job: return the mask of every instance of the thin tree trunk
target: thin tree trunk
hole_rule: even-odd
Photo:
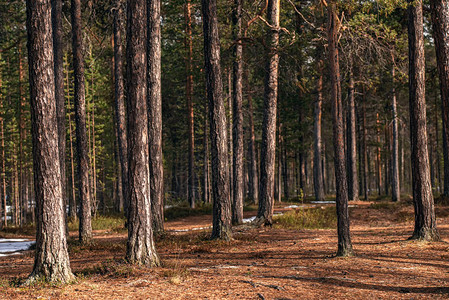
[[[127,94],[128,132],[127,136],[129,149],[128,157],[129,161],[128,178],[129,188],[127,192],[129,206],[128,217],[128,236],[126,258],[128,262],[153,266],[160,265],[153,238],[150,189],[149,152],[148,129],[147,90],[147,17],[146,0],[129,0],[127,9]]]
[[[228,131],[228,142],[229,176],[229,184],[230,188],[229,189],[231,204],[233,206],[234,197],[233,192],[234,192],[233,183],[234,183],[233,176],[233,104],[232,97],[233,99],[232,86],[232,74],[230,68],[227,72],[228,89],[228,93],[227,97],[229,114],[227,119]]]
[[[129,205],[127,201],[128,198],[126,194],[128,187],[128,153],[127,140],[126,117],[124,94],[123,61],[123,48],[122,43],[123,23],[123,0],[116,0],[114,14],[114,54],[115,102],[115,111],[117,126],[117,135],[119,163],[120,165],[121,188],[123,200],[123,206],[126,216]]]
[[[148,20],[148,106],[149,128],[149,151],[150,157],[149,161],[150,171],[150,193],[152,205],[153,229],[156,233],[160,233],[164,231],[163,176],[162,136],[162,108],[161,85],[161,48],[160,7],[160,0],[147,0]]]
[[[247,94],[249,121],[249,133],[250,137],[248,146],[249,158],[249,197],[253,202],[254,204],[258,204],[259,199],[258,195],[259,189],[259,185],[257,167],[257,163],[255,143],[255,135],[253,115],[253,111],[252,94],[251,87],[249,83],[249,70],[247,67],[245,70],[245,78],[246,82]]]
[[[203,165],[203,189],[202,198],[203,203],[210,203],[209,194],[209,152],[208,133],[207,129],[208,127],[208,107],[206,104],[205,106],[204,127],[203,132],[204,130],[203,137],[203,147],[204,151],[203,160],[204,158]]]
[[[356,115],[355,96],[355,92],[354,79],[352,67],[352,59],[351,57],[349,75],[348,92],[347,133],[347,138],[348,142],[347,144],[348,180],[348,194],[349,200],[358,200],[359,196],[358,185],[357,162],[357,154],[356,131]]]
[[[267,13],[267,20],[271,27],[268,30],[267,39],[268,49],[265,74],[264,108],[262,130],[262,144],[260,166],[260,196],[258,212],[255,224],[260,225],[272,225],[272,221],[274,201],[273,197],[274,193],[276,138],[276,122],[277,110],[279,55],[277,49],[279,44],[280,10],[280,0],[268,0]]]
[[[212,174],[213,206],[213,226],[211,238],[216,239],[230,240],[232,235],[231,228],[231,201],[229,191],[229,176],[227,139],[226,116],[223,95],[223,89],[220,66],[220,45],[218,27],[216,0],[202,0],[202,7],[204,38],[204,50],[206,77],[207,95],[209,103],[210,126],[212,161]]]
[[[439,240],[439,234],[437,230],[434,208],[434,201],[430,183],[429,164],[427,145],[426,116],[425,85],[425,61],[423,27],[422,0],[413,1],[409,0],[408,16],[409,20],[409,24],[408,28],[409,32],[409,74],[410,120],[411,155],[413,196],[415,212],[415,226],[412,238],[417,239],[431,241]]]
[[[379,113],[377,113],[376,116],[376,139],[377,143],[376,150],[376,184],[379,197],[381,194],[381,182],[382,178],[381,161],[381,153],[380,146],[381,142],[380,137],[380,126]]]
[[[399,142],[398,124],[397,105],[396,97],[395,78],[395,58],[393,53],[392,56],[392,79],[393,83],[392,96],[392,115],[393,119],[392,128],[393,141],[392,150],[392,201],[400,201],[400,189],[399,166],[399,146],[398,148]]]
[[[233,23],[233,38],[236,44],[233,50],[233,106],[233,129],[232,133],[233,137],[233,204],[233,224],[243,224],[243,192],[244,188],[243,169],[243,153],[244,149],[243,128],[243,112],[242,108],[243,104],[243,87],[242,83],[243,77],[243,47],[241,39],[242,35],[242,0],[234,0],[234,6],[232,19]]]
[[[362,132],[363,154],[363,176],[364,196],[364,200],[368,200],[369,194],[369,177],[368,179],[369,173],[368,155],[367,142],[367,136],[366,115],[366,91],[367,90],[363,89],[363,93],[362,120]]]
[[[72,30],[73,63],[74,67],[74,80],[75,84],[74,91],[75,120],[76,126],[77,165],[79,182],[79,202],[80,206],[79,213],[79,241],[85,244],[90,242],[92,237],[91,216],[91,199],[89,183],[89,160],[86,127],[86,110],[85,95],[84,64],[82,38],[81,0],[71,0]]]
[[[193,98],[193,48],[192,33],[191,0],[186,0],[185,7],[185,46],[187,54],[186,57],[186,92],[188,115],[189,146],[188,167],[188,199],[191,208],[195,208],[195,194],[194,149],[195,146],[194,141],[194,121]]]
[[[58,148],[58,137],[57,114],[55,102],[55,89],[53,55],[53,44],[51,32],[50,0],[31,1],[27,0],[27,9],[28,52],[29,62],[32,128],[35,197],[37,204],[36,252],[33,270],[27,282],[31,283],[41,280],[65,283],[71,281],[74,277],[71,271],[70,266],[65,233],[61,179]]]
[[[315,198],[317,201],[321,201],[325,199],[324,182],[322,158],[322,139],[321,135],[322,113],[323,91],[323,61],[321,58],[318,62],[318,66],[317,95],[314,108],[314,166],[313,164],[314,184]]]
[[[341,95],[339,59],[338,49],[339,21],[337,15],[335,2],[331,1],[328,5],[328,34],[329,56],[329,61],[331,80],[331,92],[332,104],[333,126],[334,158],[336,185],[336,198],[338,234],[338,247],[337,256],[353,256],[352,245],[350,235],[350,224],[348,210],[348,195],[344,145],[344,134],[343,111]]]

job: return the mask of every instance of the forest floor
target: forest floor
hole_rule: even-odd
[[[207,215],[187,217],[166,223],[167,234],[157,240],[157,250],[163,263],[162,267],[150,269],[142,267],[131,267],[123,262],[126,246],[126,230],[108,230],[94,231],[95,242],[91,246],[82,247],[72,241],[69,246],[71,266],[78,279],[75,283],[62,286],[50,286],[42,284],[31,287],[21,287],[20,284],[32,270],[34,251],[27,251],[22,254],[0,258],[0,299],[179,299],[411,299],[449,299],[449,205],[437,205],[438,227],[442,238],[442,242],[428,243],[407,240],[413,230],[413,208],[411,202],[396,204],[358,201],[350,203],[351,229],[355,257],[345,258],[336,258],[337,234],[335,229],[289,229],[276,223],[273,228],[253,228],[245,224],[234,229],[234,240],[230,242],[208,241],[209,229],[183,230],[210,226],[211,216]],[[286,212],[287,203],[276,204],[276,212]],[[254,212],[245,212],[245,217],[254,216]],[[324,208],[333,204],[319,204]]]

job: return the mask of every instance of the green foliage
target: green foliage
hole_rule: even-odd
[[[322,229],[335,228],[337,223],[337,218],[336,211],[335,207],[328,207],[324,208],[315,208],[297,209],[293,211],[289,211],[282,215],[274,217],[274,223],[276,227],[280,228],[300,230],[301,229]]]
[[[125,219],[123,216],[115,215],[103,216],[105,215],[97,215],[97,217],[93,218],[92,219],[92,229],[95,230],[107,230],[120,231],[124,230]],[[69,222],[69,229],[70,231],[74,231],[78,230],[79,225],[79,221],[78,219],[75,221],[73,220]]]

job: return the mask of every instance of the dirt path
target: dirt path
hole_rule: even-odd
[[[0,298],[11,299],[23,298],[106,299],[333,299],[445,299],[449,298],[449,244],[445,242],[432,243],[412,242],[407,240],[413,228],[413,222],[400,216],[412,211],[409,207],[401,208],[404,212],[370,208],[369,204],[359,203],[351,209],[353,242],[356,258],[335,258],[337,236],[335,230],[290,230],[275,228],[248,229],[244,226],[235,230],[235,240],[228,243],[207,241],[208,230],[182,232],[177,230],[205,227],[210,224],[210,216],[198,216],[167,223],[168,234],[157,243],[157,249],[164,263],[163,267],[154,269],[132,268],[118,261],[123,257],[126,246],[126,234],[105,234],[97,231],[96,244],[88,248],[73,247],[71,251],[72,270],[80,277],[78,283],[60,287],[11,288],[9,282],[17,277],[24,278],[31,270],[33,260],[31,252],[21,255],[0,259]],[[437,214],[443,216],[437,220],[442,238],[449,241],[449,221],[446,208],[438,208]],[[249,212],[244,217],[249,217],[255,213]]]

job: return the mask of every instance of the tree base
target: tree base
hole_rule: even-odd
[[[432,242],[436,242],[441,240],[440,236],[437,229],[435,228],[422,228],[420,229],[415,231],[411,237],[410,236],[409,240],[414,240]]]
[[[338,251],[337,249],[336,257],[351,257],[355,256],[355,255],[353,251],[352,247],[339,247]]]
[[[257,227],[267,226],[272,227],[273,225],[273,223],[272,218],[267,218],[264,216],[259,216],[261,217],[256,217],[256,219],[252,222],[252,226],[253,225]]]
[[[49,270],[37,272],[35,269],[29,276],[23,284],[23,286],[30,286],[42,283],[59,284],[68,284],[72,282],[76,279],[75,275],[69,270],[67,271],[63,271],[52,273],[49,272]],[[47,273],[47,275],[44,274]]]

